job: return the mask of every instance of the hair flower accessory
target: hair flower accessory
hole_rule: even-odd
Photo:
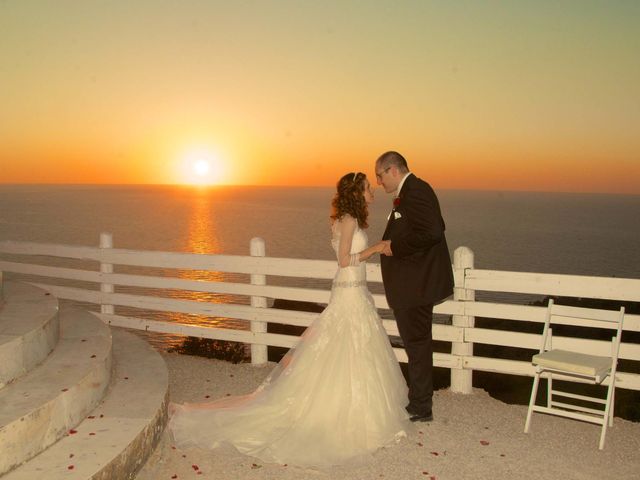
[[[400,206],[400,199],[399,197],[395,197],[393,200],[393,206],[396,207]]]

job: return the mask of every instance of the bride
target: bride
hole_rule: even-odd
[[[364,261],[383,250],[382,242],[367,248],[367,205],[373,201],[371,186],[365,175],[359,172],[344,175],[337,184],[337,191],[332,202],[332,244],[339,266],[334,278],[330,302],[326,308],[306,330],[295,347],[290,350],[259,387],[251,394],[238,397],[227,397],[210,403],[176,405],[169,425],[176,447],[196,447],[212,449],[224,443],[232,444],[240,452],[269,462],[309,467],[324,467],[360,460],[381,447],[397,441],[404,436],[408,417],[404,407],[407,402],[407,387],[366,284]]]

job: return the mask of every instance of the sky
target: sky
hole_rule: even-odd
[[[0,0],[0,183],[30,183],[332,185],[346,172],[361,171],[373,178],[375,159],[386,150],[397,150],[406,157],[412,171],[439,189],[525,190],[640,194],[640,1],[479,1],[354,1],[76,0]]]

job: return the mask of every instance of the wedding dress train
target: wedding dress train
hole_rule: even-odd
[[[306,330],[295,348],[290,350],[260,386],[251,394],[239,397],[229,397],[210,403],[177,405],[169,425],[176,446],[181,448],[193,446],[212,449],[223,443],[230,443],[243,453],[268,462],[311,467],[320,467],[346,463],[363,458],[383,446],[397,441],[404,436],[408,416],[404,408],[407,402],[407,387],[366,285],[365,268],[363,264],[339,269],[334,279],[330,301],[327,307]],[[357,227],[351,245],[351,253],[362,251],[367,245],[366,233]],[[333,227],[332,244],[337,254],[340,235],[340,221]]]

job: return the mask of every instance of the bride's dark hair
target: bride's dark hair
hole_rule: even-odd
[[[332,211],[330,218],[335,221],[340,219],[347,213],[356,219],[360,228],[367,228],[368,209],[364,194],[366,175],[360,172],[352,172],[343,176],[336,184],[336,193],[332,201]]]

